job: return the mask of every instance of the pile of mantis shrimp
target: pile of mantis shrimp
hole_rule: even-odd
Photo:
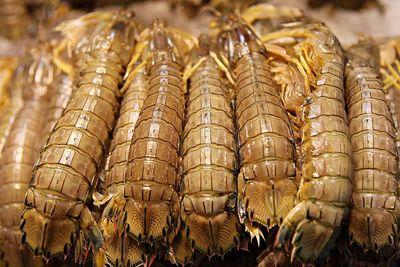
[[[34,43],[26,56],[0,58],[0,267],[59,266],[69,263],[73,266],[169,266],[173,265],[224,266],[398,266],[400,205],[399,184],[400,112],[400,38],[379,38],[365,37],[352,46],[344,47],[326,25],[304,15],[299,9],[259,4],[238,12],[214,15],[209,31],[197,36],[169,26],[163,19],[155,19],[151,25],[142,25],[136,21],[132,10],[96,11],[62,22],[47,37]]]

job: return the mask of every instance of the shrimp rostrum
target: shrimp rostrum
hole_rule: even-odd
[[[25,208],[21,221],[22,241],[36,254],[48,258],[60,255],[68,256],[71,251],[76,261],[82,261],[84,252],[92,248],[99,248],[103,242],[100,230],[86,203],[97,182],[96,172],[103,157],[104,150],[114,125],[119,105],[120,88],[125,68],[129,61],[135,43],[136,27],[131,18],[132,13],[128,11],[123,11],[111,18],[106,26],[90,42],[90,56],[81,72],[80,82],[73,94],[62,115],[51,133],[34,170],[30,186],[25,198]]]
[[[227,18],[220,17],[221,30],[218,36],[218,42],[221,48],[223,57],[227,58],[232,68],[235,79],[236,107],[237,128],[240,152],[240,171],[238,179],[238,206],[239,218],[245,225],[252,237],[256,237],[258,241],[263,235],[260,229],[260,225],[269,229],[280,224],[294,205],[297,190],[297,186],[294,179],[295,175],[294,157],[295,153],[293,135],[287,113],[280,98],[277,87],[272,79],[267,60],[266,50],[257,36],[246,23],[242,22],[240,18],[233,15]]]
[[[297,42],[288,51],[290,64],[303,76],[303,92],[297,95],[303,99],[294,114],[300,118],[301,145],[300,149],[301,163],[301,183],[298,194],[299,202],[289,213],[282,224],[276,238],[276,246],[281,249],[290,242],[292,246],[292,259],[296,258],[304,263],[316,264],[325,261],[334,247],[338,236],[341,232],[344,221],[348,215],[352,188],[351,184],[352,170],[351,149],[344,98],[344,59],[342,49],[335,36],[322,23],[309,21],[288,26],[279,31],[270,33],[262,37],[263,41],[268,42],[284,37],[290,37]]]

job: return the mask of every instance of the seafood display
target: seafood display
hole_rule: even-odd
[[[110,232],[107,228],[113,229],[113,225],[117,225],[116,235],[122,245],[117,248],[105,248],[106,257],[117,265],[119,261],[128,265],[151,261],[155,256],[152,252],[138,254],[138,244],[143,243],[149,244],[153,249],[155,254],[157,248],[168,246],[168,241],[173,238],[179,226],[179,206],[178,187],[180,183],[179,168],[179,153],[181,145],[180,137],[182,133],[185,108],[183,77],[183,66],[180,42],[176,32],[165,24],[164,20],[154,20],[152,27],[143,31],[133,58],[141,59],[139,63],[131,62],[137,65],[129,74],[132,78],[127,92],[132,91],[134,96],[138,97],[139,89],[146,93],[144,99],[129,104],[134,104],[134,109],[130,108],[135,113],[129,112],[129,118],[132,122],[129,131],[121,137],[115,135],[114,137],[128,142],[121,146],[122,153],[112,149],[108,163],[109,169],[106,173],[106,185],[112,196],[103,213],[103,232]],[[119,158],[119,166],[113,163]]]
[[[172,1],[173,11],[182,16],[171,21],[156,17],[146,21],[135,6],[120,8],[127,1],[91,1],[85,4],[73,3],[72,8],[79,6],[87,10],[77,12],[64,2],[49,0],[3,1],[0,34],[19,51],[0,58],[0,266],[94,266],[98,267],[163,266],[396,266],[400,264],[399,212],[400,92],[400,42],[398,37],[361,36],[355,45],[342,44],[327,25],[297,8],[250,1]],[[309,1],[314,5],[326,2],[353,8],[367,1]],[[193,31],[190,25],[178,25],[182,18],[191,23],[205,17],[210,18]]]

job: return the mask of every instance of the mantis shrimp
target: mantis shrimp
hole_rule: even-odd
[[[293,257],[304,263],[316,264],[325,261],[334,247],[337,239],[342,230],[343,224],[349,213],[349,207],[352,188],[351,183],[352,171],[351,148],[344,99],[344,59],[341,47],[335,36],[322,23],[305,20],[304,21],[285,26],[282,30],[266,34],[262,39],[266,43],[283,38],[288,38],[293,42],[285,51],[289,56],[288,61],[295,74],[297,86],[288,86],[284,96],[292,95],[296,96],[292,101],[298,101],[299,105],[292,105],[293,113],[295,118],[294,123],[298,125],[301,138],[300,156],[301,182],[298,194],[299,203],[290,211],[284,220],[277,235],[275,247],[282,248],[291,241]]]
[[[352,145],[353,163],[354,167],[353,178],[352,208],[349,219],[348,232],[350,240],[364,252],[373,252],[377,254],[378,261],[386,261],[394,255],[398,241],[398,230],[397,222],[399,218],[398,179],[398,153],[396,149],[396,134],[388,102],[378,73],[370,62],[356,53],[361,54],[363,48],[367,50],[366,46],[361,43],[350,48],[346,54],[345,83],[348,111],[349,129]],[[363,55],[370,54],[364,51]]]
[[[294,145],[293,135],[287,113],[279,96],[276,84],[273,82],[267,61],[266,51],[264,46],[250,27],[237,16],[233,16],[226,18],[220,17],[222,28],[218,36],[218,42],[233,70],[235,77],[236,107],[237,127],[240,151],[240,173],[238,179],[238,205],[239,219],[246,227],[252,238],[256,237],[258,241],[263,235],[259,227],[261,225],[269,229],[276,225],[280,225],[294,205],[297,190],[297,186],[295,182]]]
[[[0,207],[2,215],[0,219],[0,234],[3,241],[2,248],[4,255],[4,261],[11,266],[24,266],[24,260],[28,261],[21,246],[21,234],[19,230],[20,215],[24,207],[24,196],[28,188],[32,173],[32,168],[38,155],[42,145],[40,136],[45,123],[44,118],[47,111],[47,105],[48,99],[51,94],[51,84],[57,71],[52,61],[51,52],[51,48],[46,43],[40,43],[32,51],[33,61],[29,67],[27,82],[22,85],[22,94],[24,102],[23,106],[16,115],[5,142],[0,161],[0,190],[1,194],[0,203]],[[30,265],[27,261],[26,266]]]
[[[199,251],[210,257],[216,254],[222,256],[231,249],[239,246],[240,226],[236,212],[236,200],[237,186],[236,179],[237,169],[234,112],[231,106],[230,93],[227,86],[228,81],[224,74],[227,70],[217,56],[210,37],[202,34],[199,39],[199,46],[193,51],[191,67],[186,70],[189,83],[187,102],[187,115],[183,134],[184,138],[182,151],[183,155],[182,163],[183,181],[181,208],[181,218],[185,227],[182,234],[184,241],[188,237],[187,243],[191,246],[183,252],[177,249],[175,258],[179,262],[184,263],[190,261],[191,248]]]
[[[105,208],[102,216],[103,232],[108,232],[107,225],[114,224],[119,226],[117,230],[141,245],[145,243],[152,245],[165,245],[175,234],[179,221],[179,209],[178,186],[180,182],[179,175],[179,164],[180,136],[182,132],[182,123],[184,116],[183,64],[180,52],[185,45],[179,45],[185,38],[181,39],[176,32],[169,27],[161,20],[154,20],[152,27],[142,32],[138,48],[131,62],[135,65],[136,59],[142,58],[141,62],[132,72],[128,71],[132,77],[144,66],[147,72],[145,89],[147,93],[133,133],[128,158],[123,157],[122,169],[114,169],[119,173],[110,173],[112,179],[108,183],[113,194],[110,201]],[[126,262],[130,264],[135,264],[131,260],[127,254]],[[110,257],[112,252],[105,249],[105,253]]]
[[[34,170],[30,186],[25,198],[25,208],[21,220],[22,241],[37,255],[49,258],[61,255],[68,256],[72,248],[75,261],[82,262],[92,246],[96,249],[102,246],[103,241],[99,227],[86,203],[97,182],[97,177],[96,173],[108,142],[110,133],[114,125],[119,104],[119,87],[132,52],[136,36],[136,25],[131,19],[132,13],[124,10],[113,16],[97,35],[90,40],[90,54],[81,73],[80,81],[64,111],[50,135],[46,146],[42,149],[40,157]]]

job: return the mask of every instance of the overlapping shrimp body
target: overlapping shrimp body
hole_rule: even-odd
[[[183,182],[181,206],[181,218],[186,228],[184,234],[188,235],[190,246],[210,257],[216,254],[222,256],[231,249],[239,245],[239,232],[240,226],[236,212],[236,203],[237,183],[236,170],[237,166],[235,134],[234,113],[230,103],[230,93],[227,87],[227,81],[222,72],[215,57],[211,56],[210,46],[211,39],[205,36],[200,36],[200,46],[197,50],[193,64],[196,64],[189,78],[189,87],[187,99],[187,108],[186,123],[183,134],[182,165]]]
[[[118,193],[126,185],[125,180],[125,173],[127,165],[131,141],[139,115],[146,97],[147,83],[147,78],[145,68],[142,68],[133,78],[129,83],[123,97],[119,114],[120,114],[116,124],[105,169],[105,175],[104,179],[106,195]],[[129,237],[126,232],[118,233],[114,232],[115,226],[113,222],[113,215],[111,210],[106,208],[101,219],[100,227],[102,231],[105,243],[105,254],[109,262],[115,266],[118,262],[125,266],[129,266],[138,264],[142,262],[142,252],[136,241]]]
[[[347,60],[345,68],[345,84],[347,100],[349,125],[349,131],[351,139],[354,171],[353,178],[352,208],[348,226],[349,239],[365,251],[371,251],[378,252],[382,249],[393,247],[397,245],[397,225],[399,210],[398,189],[398,157],[396,147],[396,134],[386,95],[383,89],[383,85],[374,68],[368,61],[353,53],[351,51],[346,54]]]
[[[290,124],[275,84],[272,79],[267,61],[265,48],[261,42],[245,23],[233,18],[227,24],[225,29],[219,34],[219,41],[228,53],[228,58],[236,78],[235,85],[237,105],[236,111],[239,143],[240,149],[240,172],[238,180],[239,208],[239,217],[251,235],[258,238],[262,234],[257,225],[262,225],[269,228],[280,224],[294,205],[297,189],[294,179],[295,174],[293,137]]]
[[[131,143],[123,188],[115,195],[106,208],[111,217],[115,217],[118,223],[130,237],[140,242],[146,242],[152,244],[163,244],[176,227],[179,214],[179,201],[177,192],[179,181],[179,159],[180,139],[185,106],[182,76],[182,65],[180,61],[177,44],[171,32],[162,20],[155,20],[151,29],[146,30],[145,39],[147,53],[144,54],[146,67],[148,71],[147,96],[145,100],[137,122]]]
[[[21,234],[19,230],[20,218],[22,212],[24,208],[24,199],[32,174],[32,169],[42,146],[41,139],[42,129],[45,123],[44,118],[48,111],[47,104],[50,91],[50,85],[54,78],[56,71],[54,66],[51,61],[51,49],[44,44],[39,44],[33,53],[34,60],[29,69],[27,82],[23,86],[23,92],[24,106],[19,110],[11,127],[3,149],[0,161],[0,230],[1,249],[4,253],[4,257],[3,261],[10,266],[24,266],[24,256],[23,249],[21,245]]]
[[[114,125],[119,105],[119,87],[135,43],[135,25],[131,20],[131,12],[122,12],[110,19],[107,26],[90,41],[90,55],[81,74],[80,82],[64,111],[50,135],[46,146],[42,149],[40,157],[34,170],[33,177],[25,199],[25,208],[21,221],[22,241],[37,255],[42,255],[47,258],[62,255],[67,256],[70,252],[71,248],[75,247],[75,260],[82,261],[83,251],[93,246],[97,249],[102,243],[101,234],[93,216],[85,203],[97,182],[96,172],[103,156],[104,150]]]
[[[297,45],[293,47],[291,55],[295,59],[291,61],[297,68],[304,78],[304,93],[297,97],[305,99],[295,112],[296,116],[300,116],[301,150],[301,168],[302,180],[298,194],[299,202],[290,212],[283,222],[277,235],[276,246],[281,247],[291,241],[292,247],[292,258],[296,257],[300,262],[313,264],[325,261],[334,247],[338,236],[341,232],[343,223],[348,214],[352,187],[351,186],[352,169],[351,150],[344,99],[344,85],[343,81],[344,65],[343,54],[340,45],[335,37],[326,26],[317,22],[306,22],[286,27],[278,32],[271,33],[262,38],[266,41],[284,37],[290,37],[296,39]]]

